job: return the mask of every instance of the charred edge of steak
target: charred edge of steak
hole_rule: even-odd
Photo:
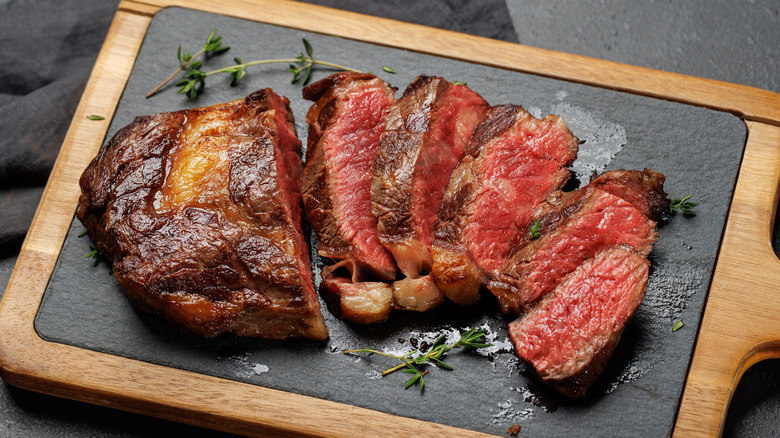
[[[303,176],[303,201],[308,221],[317,235],[320,255],[337,260],[353,260],[347,265],[353,278],[376,278],[388,280],[395,278],[396,268],[393,258],[379,240],[376,229],[376,220],[371,211],[370,188],[371,171],[378,146],[379,136],[384,127],[385,108],[394,102],[395,88],[373,75],[357,73],[336,73],[303,89],[303,96],[314,101],[306,116],[309,127],[307,158]],[[358,129],[362,136],[350,139],[345,139],[344,134],[354,135]]]
[[[617,170],[604,173],[591,179],[589,186],[596,187],[622,198],[633,205],[649,218],[658,222],[663,212],[667,211],[670,203],[668,196],[665,192],[663,187],[665,180],[665,175],[647,168],[642,171],[636,170]]]
[[[448,87],[450,83],[442,78],[420,75],[408,85],[403,94],[389,110],[385,130],[380,139],[380,150],[374,165],[371,191],[372,195],[372,210],[378,221],[379,234],[384,243],[413,237],[413,220],[409,199],[416,162],[427,131],[432,119],[433,103],[442,91]]]
[[[432,264],[431,247],[435,225],[449,178],[464,154],[473,130],[489,106],[480,95],[462,85],[454,85],[442,78],[420,75],[405,89],[403,96],[390,109],[375,165],[371,191],[373,214],[377,217],[380,239],[393,254],[400,269],[406,277],[415,278],[430,271]]]
[[[630,203],[619,197],[594,187],[587,186],[574,192],[558,193],[552,196],[539,209],[534,217],[539,220],[539,238],[532,238],[530,230],[525,239],[515,250],[500,272],[491,278],[487,286],[498,299],[503,312],[520,314],[528,307],[548,293],[569,273],[600,250],[618,244],[629,244],[644,255],[648,255],[657,239],[656,223],[645,216]]]
[[[591,385],[597,381],[611,357],[623,331],[634,315],[645,294],[649,272],[649,262],[645,257],[626,244],[601,250],[594,258],[587,261],[566,277],[560,285],[520,319],[510,323],[509,333],[519,357],[531,365],[533,372],[545,383],[553,387],[569,398],[583,397]]]
[[[161,315],[171,323],[207,337],[227,333],[276,339],[298,336],[321,340],[329,336],[312,282],[307,249],[302,235],[300,197],[300,142],[296,137],[288,100],[267,89],[250,94],[244,99],[204,108],[139,117],[105,144],[80,179],[82,193],[77,214],[98,248],[111,260],[112,270],[131,301],[142,310]]]

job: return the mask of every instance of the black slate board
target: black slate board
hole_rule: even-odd
[[[143,96],[175,68],[177,47],[182,42],[184,51],[196,52],[214,26],[231,51],[205,60],[204,70],[232,64],[234,55],[245,60],[292,57],[303,51],[302,36],[312,43],[316,57],[376,73],[402,90],[418,74],[441,75],[452,81],[465,81],[492,104],[513,103],[523,105],[535,115],[560,114],[583,143],[574,169],[579,180],[585,180],[595,170],[652,168],[667,175],[666,191],[676,198],[692,193],[699,204],[696,217],[672,216],[659,225],[660,239],[651,255],[652,269],[646,298],[626,332],[606,372],[584,400],[568,402],[535,381],[513,354],[505,332],[508,318],[495,312],[495,302],[488,296],[475,308],[462,309],[448,304],[425,314],[395,312],[387,324],[365,327],[346,324],[325,313],[332,337],[325,343],[297,341],[283,343],[226,336],[206,340],[178,330],[155,318],[132,309],[104,262],[92,267],[88,237],[77,238],[83,227],[74,220],[36,319],[36,330],[43,339],[130,358],[439,423],[502,435],[512,424],[522,424],[522,436],[664,436],[671,434],[747,133],[741,120],[730,114],[654,99],[352,41],[173,7],[155,16],[109,130],[109,137],[136,116],[218,103],[239,98],[267,85],[290,98],[299,135],[305,144],[305,113],[310,103],[300,98],[300,84],[291,84],[285,63],[251,68],[246,78],[235,87],[228,87],[229,77],[209,77],[205,93],[192,104],[170,87],[149,100]],[[416,342],[432,341],[439,333],[454,333],[470,327],[489,328],[493,347],[473,353],[453,353],[447,358],[455,371],[434,369],[427,375],[425,392],[401,388],[407,376],[399,373],[379,379],[379,372],[396,364],[387,358],[343,355],[344,350],[369,346],[399,352]],[[314,70],[313,81],[330,74],[328,70]],[[670,328],[681,318],[686,327],[673,333]],[[323,263],[312,250],[316,273]],[[399,73],[394,75],[381,71],[386,63]]]

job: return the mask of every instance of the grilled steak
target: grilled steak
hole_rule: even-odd
[[[355,282],[372,277],[387,280],[395,278],[396,268],[393,258],[379,240],[376,220],[371,211],[370,188],[373,164],[377,154],[380,135],[384,129],[387,107],[393,103],[395,90],[388,84],[373,75],[353,73],[337,73],[304,88],[303,97],[314,102],[305,117],[309,127],[306,163],[303,175],[303,199],[306,216],[318,238],[318,252],[323,256],[345,262],[344,266],[349,270]]]
[[[309,127],[306,165],[303,174],[303,199],[306,216],[317,236],[319,254],[337,260],[336,264],[324,268],[320,290],[331,312],[344,319],[360,323],[384,321],[392,310],[392,292],[389,285],[370,280],[391,280],[395,278],[397,269],[392,256],[379,240],[376,220],[371,211],[370,189],[373,165],[377,154],[380,135],[384,129],[387,109],[395,100],[395,89],[374,75],[359,73],[337,73],[303,88],[303,98],[313,101],[306,118]],[[336,275],[342,267],[348,271],[349,279]]]
[[[245,99],[205,108],[138,117],[105,144],[80,178],[82,192],[77,213],[98,249],[110,260],[113,272],[133,303],[143,310],[161,315],[171,322],[207,337],[229,332],[241,335],[280,339],[289,337],[326,338],[328,333],[312,283],[307,247],[302,234],[300,181],[301,171],[300,149],[288,100],[267,89],[252,93]]]
[[[419,76],[409,85],[400,99],[390,108],[385,131],[381,136],[380,150],[375,163],[371,191],[373,213],[377,217],[380,241],[390,250],[403,274],[409,278],[416,278],[430,271],[432,263],[430,250],[434,228],[443,196],[452,171],[463,156],[465,148],[474,128],[488,107],[484,99],[464,85],[453,85],[440,77]]]
[[[659,221],[661,214],[669,207],[669,199],[663,189],[665,178],[663,174],[648,169],[642,171],[634,170],[614,170],[595,177],[590,181],[589,186],[606,191],[625,200],[641,211],[644,215],[654,221]]]
[[[576,157],[579,144],[561,118],[550,114],[542,120],[535,118],[521,107],[513,105],[491,107],[475,129],[463,159],[452,174],[442,205],[434,235],[432,272],[436,285],[454,302],[466,305],[478,301],[480,286],[486,282],[488,276],[502,267],[512,249],[525,234],[535,208],[552,193],[562,187],[569,178],[568,168]]]
[[[648,255],[657,239],[656,223],[641,212],[652,210],[655,217],[658,213],[655,209],[663,207],[660,203],[654,206],[640,205],[639,209],[622,198],[600,189],[597,185],[589,185],[573,192],[553,194],[538,210],[534,217],[539,223],[539,237],[534,239],[529,230],[525,238],[516,248],[499,273],[489,282],[488,287],[498,299],[504,313],[520,313],[527,307],[554,289],[566,275],[573,271],[584,261],[595,256],[598,251],[619,244],[628,244],[644,255]],[[644,194],[637,194],[631,198],[636,201],[665,197],[662,187],[663,175],[653,172],[660,180],[661,185],[633,184],[633,189]],[[612,176],[633,175],[635,182],[648,172],[637,172],[616,171],[607,173],[598,178],[601,184],[606,184]],[[661,190],[653,196],[648,193]]]
[[[509,333],[519,357],[531,365],[540,379],[570,398],[576,398],[585,395],[587,389],[596,381],[610,359],[623,331],[643,299],[648,279],[649,261],[630,246],[622,245],[605,249],[586,261],[566,277],[560,285],[520,319],[509,324]]]

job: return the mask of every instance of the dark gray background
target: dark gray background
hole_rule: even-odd
[[[777,91],[780,56],[780,4],[756,1],[749,3],[691,1],[635,4],[629,7],[621,2],[573,2],[551,1],[538,5],[510,0],[506,2],[402,2],[391,6],[382,2],[335,2],[335,6],[557,50],[745,84]],[[56,153],[88,73],[114,11],[116,2],[57,2],[29,1],[25,2],[0,2],[0,39],[4,64],[0,69],[0,112],[4,121],[0,135],[0,147],[4,160],[0,170],[3,227],[0,242],[4,256],[0,265],[0,284],[6,284],[20,241],[35,205],[52,159]],[[0,399],[0,436],[152,436],[179,433],[213,435],[194,428],[42,396],[6,386]],[[777,436],[780,407],[778,361],[769,361],[751,369],[741,383],[729,414],[726,436]],[[20,152],[20,146],[35,150],[34,161]]]

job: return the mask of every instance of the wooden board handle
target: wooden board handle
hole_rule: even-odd
[[[729,402],[742,375],[750,366],[762,360],[780,357],[780,263],[771,245],[774,218],[777,207],[780,182],[780,128],[760,123],[748,122],[748,139],[721,247],[684,392],[674,436],[718,437],[722,433]]]

